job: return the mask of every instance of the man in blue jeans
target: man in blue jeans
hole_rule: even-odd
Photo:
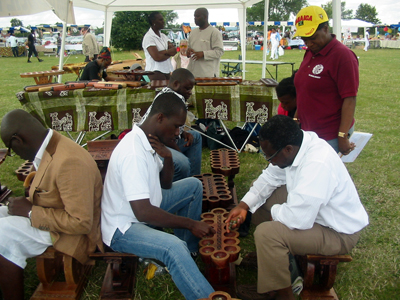
[[[199,175],[201,172],[202,146],[202,138],[200,133],[193,130],[185,131],[183,125],[180,130],[180,136],[174,141],[170,141],[167,145],[172,154],[174,166],[174,176],[173,181],[175,181],[195,175]],[[171,75],[168,86],[166,87],[157,94],[156,98],[164,93],[176,92],[183,102],[185,102],[190,98],[195,81],[194,75],[189,70],[182,68],[177,68]],[[147,115],[151,108],[151,106],[143,117],[142,122],[146,119]]]
[[[199,221],[202,207],[202,184],[198,179],[191,177],[172,183],[174,170],[171,152],[165,145],[176,138],[179,133],[179,127],[185,123],[187,111],[184,102],[173,92],[160,94],[154,101],[151,110],[146,119],[141,125],[135,124],[132,130],[122,139],[113,152],[109,162],[102,199],[102,207],[101,226],[104,243],[109,246],[115,251],[135,254],[141,257],[159,260],[165,264],[175,283],[186,299],[193,300],[207,297],[214,290],[201,273],[190,254],[198,252],[198,239],[216,232],[207,224]],[[154,227],[174,228],[174,235],[155,229]],[[163,158],[163,164],[159,157]]]

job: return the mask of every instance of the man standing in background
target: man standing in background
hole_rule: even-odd
[[[192,31],[189,37],[187,55],[190,59],[187,69],[192,72],[195,77],[219,77],[220,71],[219,73],[220,57],[224,54],[222,35],[218,30],[210,25],[208,21],[208,10],[205,8],[197,8],[194,15],[195,24],[199,27],[192,30]]]
[[[8,38],[8,42],[11,48],[12,48],[12,52],[14,57],[18,57],[18,52],[17,41],[15,36],[13,32],[10,32],[10,37]]]
[[[365,34],[365,44],[364,51],[368,51],[369,43],[369,38],[370,34],[369,33],[369,29],[366,29]]]
[[[36,39],[34,34],[35,32],[34,28],[33,30],[32,28],[31,33],[28,37],[28,44],[29,50],[27,63],[31,63],[30,59],[33,53],[36,56],[39,62],[42,62],[43,60],[39,58],[37,51],[35,47],[35,41]]]
[[[89,27],[85,27],[81,30],[81,34],[84,35],[83,41],[82,44],[82,51],[86,58],[85,57],[85,62],[89,62],[94,60],[98,58],[97,57],[99,53],[99,49],[95,36],[90,33],[90,29]]]

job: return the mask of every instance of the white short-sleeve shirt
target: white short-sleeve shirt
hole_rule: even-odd
[[[145,71],[159,71],[165,74],[168,74],[173,71],[173,67],[170,58],[164,61],[160,62],[155,61],[151,56],[147,49],[148,47],[152,46],[156,46],[158,51],[167,50],[169,41],[168,37],[164,34],[160,32],[160,36],[154,33],[153,29],[151,27],[145,35],[142,42],[142,46],[145,54],[146,60],[146,64]]]
[[[162,196],[161,186],[159,176],[163,166],[160,159],[150,144],[144,132],[139,126],[135,124],[132,130],[122,139],[114,150],[112,154],[109,162],[103,190],[101,207],[102,211],[101,220],[101,226],[103,241],[106,245],[110,245],[114,232],[118,229],[123,233],[128,229],[133,222],[139,222],[134,214],[130,205],[130,201],[145,199],[149,199],[151,204],[159,208],[163,197]]]

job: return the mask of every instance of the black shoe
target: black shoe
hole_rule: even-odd
[[[43,60],[42,59],[38,59],[39,62],[43,62]]]
[[[27,62],[28,63],[32,63],[29,59]]]

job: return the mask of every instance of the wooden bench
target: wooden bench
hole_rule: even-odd
[[[136,271],[138,263],[138,257],[132,254],[113,252],[110,248],[105,245],[106,252],[104,253],[97,252],[90,255],[90,258],[98,260],[103,260],[107,263],[107,267],[100,294],[100,299],[112,300],[113,299],[133,299],[132,297],[134,290],[136,278]],[[114,149],[120,140],[115,140],[88,141],[88,150],[97,164],[104,182],[109,160]]]
[[[79,300],[86,286],[89,275],[93,266],[91,265],[83,265],[69,255],[61,253],[52,247],[48,247],[44,253],[36,257],[36,261],[37,271],[40,282],[31,299],[34,300],[44,299],[48,300],[65,299],[70,299]],[[64,276],[61,275],[63,270]]]
[[[306,255],[304,256],[295,256],[303,273],[303,290],[300,295],[302,300],[337,300],[339,299],[333,288],[336,276],[337,266],[340,262],[352,262],[352,257],[348,255],[325,256],[321,255]]]

